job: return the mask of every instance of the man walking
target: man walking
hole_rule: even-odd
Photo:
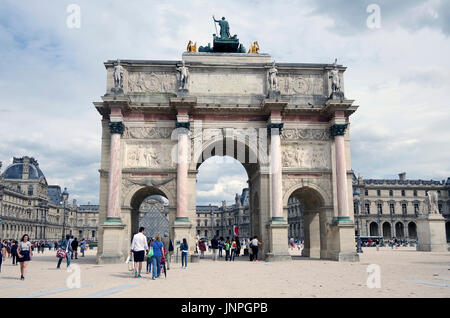
[[[171,257],[173,253],[174,249],[173,244],[170,238],[169,239],[169,235],[166,231],[164,234],[164,237],[162,238],[162,242],[166,251],[167,251],[167,256],[165,257],[165,261],[167,266],[167,270],[169,270],[170,269]]]
[[[212,257],[212,258],[215,262],[217,259],[217,251],[219,246],[219,242],[216,235],[215,235],[211,241]]]
[[[135,266],[135,277],[140,278],[141,278],[142,262],[144,261],[145,255],[149,249],[146,236],[144,235],[145,229],[144,227],[140,227],[138,233],[133,236],[133,238],[130,249],[130,257],[133,253],[133,255]]]

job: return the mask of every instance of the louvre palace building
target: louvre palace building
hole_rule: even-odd
[[[0,238],[18,240],[25,234],[29,235],[31,241],[50,241],[61,240],[63,233],[72,235],[79,239],[84,238],[90,241],[97,241],[98,205],[78,205],[75,199],[68,203],[69,194],[65,188],[62,192],[60,185],[49,185],[36,159],[26,156],[21,158],[13,158],[13,162],[0,175]]]
[[[450,178],[441,181],[427,180],[412,180],[406,178],[406,173],[400,173],[398,179],[364,179],[360,176],[353,176],[353,197],[356,231],[359,231],[361,236],[381,236],[385,239],[397,238],[410,241],[417,239],[417,218],[423,211],[425,198],[428,191],[436,191],[438,195],[438,206],[439,212],[445,218],[447,242],[450,242]]]

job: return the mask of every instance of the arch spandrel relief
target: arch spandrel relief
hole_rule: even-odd
[[[282,166],[290,168],[318,169],[330,169],[331,165],[330,158],[331,158],[330,149],[328,145],[317,145],[311,144],[293,143],[288,144],[284,144],[282,148]]]
[[[126,144],[125,149],[125,163],[124,168],[175,168],[175,163],[172,159],[171,153],[173,147],[173,143],[154,142],[150,143],[135,144],[131,143]]]

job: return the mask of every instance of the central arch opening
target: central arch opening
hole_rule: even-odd
[[[196,165],[197,170],[196,189],[196,218],[195,222],[197,238],[209,241],[214,237],[232,240],[233,235],[238,237],[240,242],[245,244],[252,236],[257,235],[261,238],[261,228],[259,212],[259,184],[260,168],[257,153],[248,145],[247,141],[242,141],[226,137],[203,145],[200,157]]]

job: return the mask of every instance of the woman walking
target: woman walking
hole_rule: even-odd
[[[258,262],[258,252],[259,246],[262,244],[259,241],[257,236],[254,236],[254,237],[251,242],[252,249],[253,259],[254,262]]]
[[[17,262],[17,251],[18,245],[17,241],[12,241],[11,244],[11,250],[12,264],[14,265],[18,265]]]
[[[82,238],[82,240],[80,242],[80,253],[82,254],[81,257],[85,257],[85,254],[86,242],[84,238]]]
[[[182,268],[185,267],[183,268],[187,269],[187,260],[188,250],[188,246],[187,242],[185,238],[183,238],[183,241],[181,245],[180,246],[181,254],[181,258]]]
[[[147,253],[146,262],[146,274],[149,274],[151,271],[152,265],[153,247],[153,240],[151,237],[148,243],[149,251],[148,255]]]
[[[230,261],[234,261],[235,255],[236,255],[237,245],[235,237],[233,237],[231,243],[230,251],[231,249]]]
[[[153,252],[152,263],[153,267],[152,276],[152,280],[156,279],[154,278],[159,278],[161,273],[161,259],[163,255],[163,243],[161,242],[161,238],[159,234],[157,234],[153,243]]]
[[[225,245],[225,253],[226,253],[225,257],[225,261],[229,261],[228,260],[229,257],[231,262],[230,253],[230,246],[229,237],[227,237],[227,238],[224,245]]]
[[[21,241],[18,246],[18,262],[20,262],[21,280],[25,279],[26,268],[28,264],[28,262],[32,260],[32,251],[31,244],[29,241],[29,237],[26,233],[22,238]]]
[[[163,255],[161,259],[161,268],[164,272],[165,278],[167,278],[167,276],[166,261],[167,251],[164,246],[162,250],[163,254]]]

